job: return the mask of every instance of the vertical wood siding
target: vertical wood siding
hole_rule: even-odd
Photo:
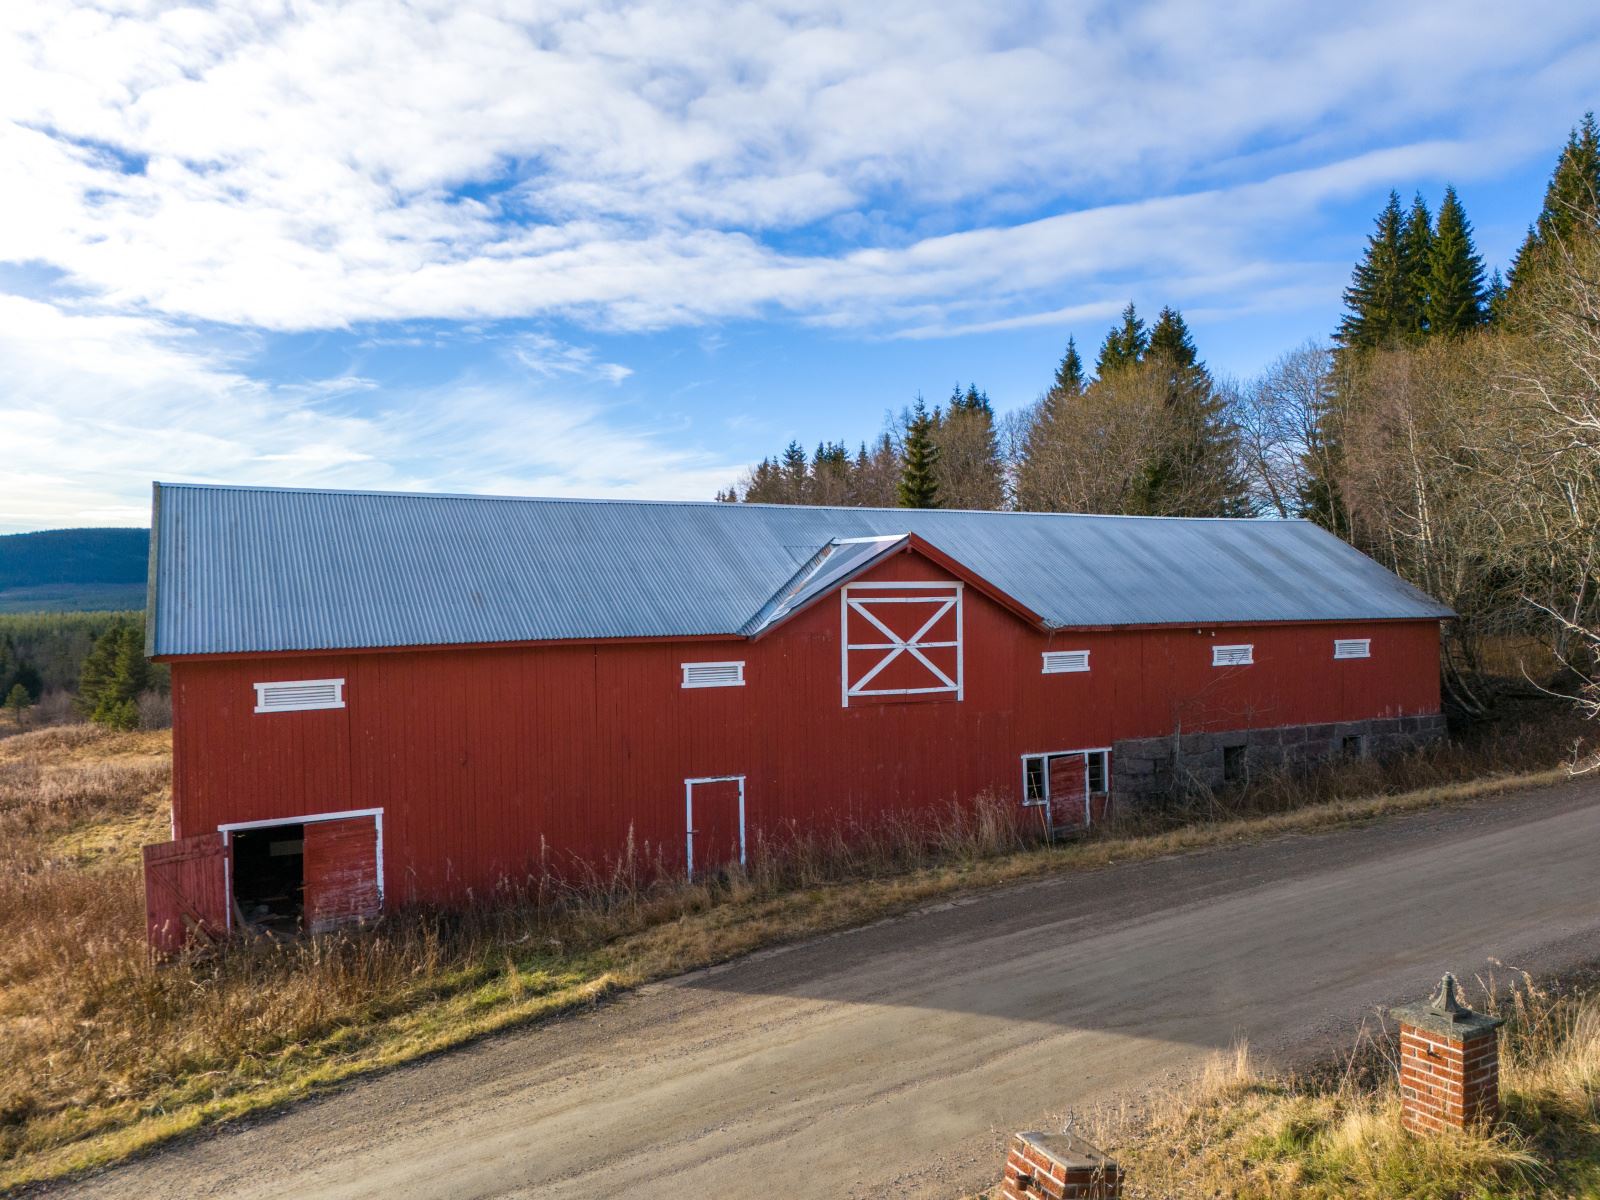
[[[309,823],[304,826],[303,872],[306,928],[315,933],[348,921],[374,917],[381,911],[378,875],[377,823],[371,815]]]
[[[143,851],[148,944],[160,955],[178,954],[188,942],[204,942],[226,934],[228,923],[227,849],[222,834],[214,830],[144,847]]]
[[[685,838],[684,781],[690,777],[745,776],[747,847],[783,831],[973,797],[980,793],[1019,794],[1022,754],[1081,749],[1171,732],[1267,727],[1439,712],[1436,622],[1418,621],[1041,633],[968,587],[963,598],[965,698],[841,705],[841,606],[836,592],[757,641],[562,645],[174,662],[175,821],[179,836],[215,829],[218,824],[352,809],[383,808],[387,900],[450,899],[523,884],[539,872],[614,861],[632,837],[636,852],[681,870]],[[276,679],[345,677],[346,709],[255,715],[253,683]],[[682,662],[745,660],[745,687],[682,689]],[[875,581],[947,581],[946,574],[909,552],[893,557],[865,578]],[[1087,673],[1041,674],[1043,650],[1086,650],[1092,666]],[[1211,645],[1253,642],[1254,666],[1214,668]],[[1372,658],[1335,661],[1333,640],[1370,637]]]

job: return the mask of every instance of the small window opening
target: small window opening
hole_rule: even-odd
[[[1046,802],[1047,794],[1046,759],[1043,755],[1025,759],[1025,804],[1042,804]]]
[[[1107,751],[1096,751],[1086,755],[1088,786],[1089,793],[1097,795],[1104,794],[1108,791],[1107,768]]]
[[[304,825],[284,824],[231,832],[233,898],[244,921],[255,928],[292,934],[300,930],[304,910]]]
[[[1244,778],[1246,747],[1241,746],[1228,746],[1223,749],[1223,777],[1225,782],[1236,782]]]
[[[1363,739],[1357,734],[1343,737],[1342,744],[1342,749],[1345,757],[1356,758],[1363,757]]]

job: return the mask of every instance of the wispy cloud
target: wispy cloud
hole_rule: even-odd
[[[17,469],[0,525],[143,520],[142,481],[153,475],[271,482],[705,496],[735,472],[674,426],[595,397],[637,382],[601,334],[696,325],[704,354],[723,354],[719,324],[764,316],[871,338],[932,338],[1058,325],[1112,314],[1135,288],[1154,288],[1195,313],[1238,313],[1328,287],[1330,267],[1295,243],[1320,210],[1401,178],[1477,177],[1549,149],[1552,129],[1591,102],[1600,12],[1582,3],[1234,4],[828,3],[645,3],[262,0],[193,7],[68,0],[0,5],[0,268],[0,422]],[[258,356],[273,334],[332,330],[373,355],[443,353],[472,344],[509,371],[393,390],[363,361],[287,383]]]
[[[939,304],[978,286],[1017,296],[1163,257],[1237,259],[1249,246],[1200,236],[1201,226],[1162,227],[1160,208],[1117,197],[1215,195],[1217,215],[1265,179],[1298,180],[1276,194],[1285,214],[1303,214],[1341,189],[1340,173],[1310,164],[1360,164],[1375,142],[1389,145],[1389,169],[1475,171],[1527,148],[1526,118],[1573,91],[1573,79],[1538,70],[1579,44],[1594,49],[1598,17],[1585,5],[1430,5],[1352,4],[1308,14],[1291,5],[937,6],[901,0],[873,6],[555,5],[532,17],[501,5],[309,3],[149,13],[66,4],[7,8],[4,259],[42,260],[111,304],[274,329],[331,328],[354,322],[568,315],[629,329],[780,310],[856,324],[867,311],[892,324],[899,304]],[[777,242],[846,215],[867,215],[877,245],[853,251],[818,233],[800,254]],[[1052,195],[1082,236],[1040,237],[1052,227],[1007,216]],[[1418,140],[1419,129],[1468,126],[1473,140]]]
[[[520,365],[537,375],[547,378],[566,375],[618,384],[633,373],[631,368],[617,363],[598,361],[592,348],[568,344],[544,334],[527,334],[516,338],[510,353]]]
[[[705,451],[664,448],[656,429],[556,388],[458,384],[382,395],[381,405],[353,414],[342,400],[354,382],[345,376],[307,385],[273,386],[251,377],[234,356],[156,318],[66,312],[38,301],[0,295],[0,359],[8,373],[0,410],[11,470],[0,503],[0,531],[91,524],[147,523],[149,479],[556,495],[624,495],[703,498],[736,476],[738,464]]]

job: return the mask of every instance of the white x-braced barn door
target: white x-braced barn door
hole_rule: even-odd
[[[842,644],[842,701],[845,706],[867,698],[963,698],[962,583],[855,583],[841,590]]]

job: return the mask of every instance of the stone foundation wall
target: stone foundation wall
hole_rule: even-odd
[[[1443,737],[1446,719],[1438,714],[1262,729],[1190,733],[1115,742],[1112,757],[1112,785],[1116,803],[1125,811],[1165,802],[1198,788],[1216,789],[1271,769],[1305,767],[1344,755],[1381,758],[1395,755]]]

